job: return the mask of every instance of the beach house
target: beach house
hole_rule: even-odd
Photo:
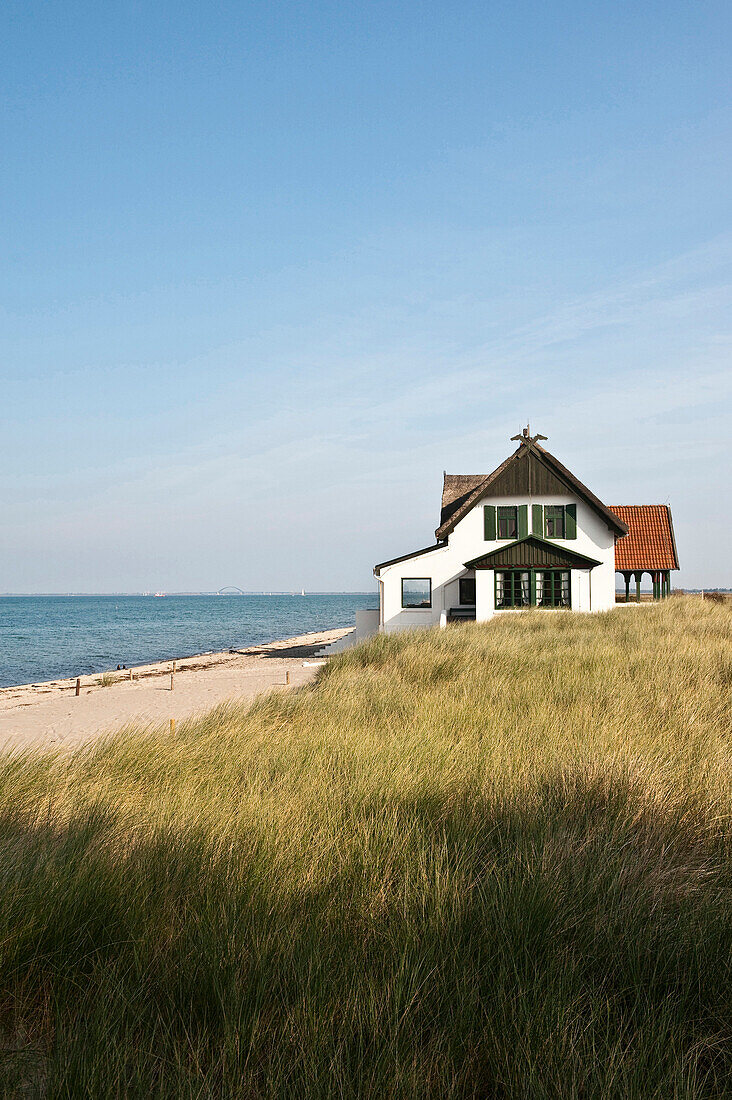
[[[432,625],[458,619],[489,620],[495,615],[535,608],[588,612],[606,610],[616,605],[615,574],[623,573],[626,599],[630,599],[630,582],[635,579],[635,598],[639,600],[642,573],[650,573],[654,599],[670,593],[670,571],[679,568],[670,511],[666,505],[607,506],[542,445],[543,435],[531,435],[529,427],[511,440],[519,442],[515,451],[489,475],[444,474],[441,515],[434,545],[382,562],[373,569],[379,585],[379,629],[388,631]]]

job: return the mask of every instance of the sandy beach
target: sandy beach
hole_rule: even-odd
[[[171,691],[172,661],[144,665],[125,670],[80,677],[80,695],[76,696],[76,677],[0,689],[0,750],[20,750],[28,748],[74,748],[130,724],[145,725],[183,719],[229,700],[249,700],[268,690],[292,690],[312,680],[324,658],[317,656],[317,649],[349,633],[349,629],[335,629],[295,637],[234,651],[200,654],[177,661],[173,687]]]

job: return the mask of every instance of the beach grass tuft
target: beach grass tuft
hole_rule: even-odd
[[[685,598],[591,616],[537,611],[408,635],[382,636],[332,659],[308,689],[262,697],[251,707],[226,706],[179,724],[175,740],[163,729],[130,730],[72,755],[29,753],[0,761],[0,1072],[5,1094],[76,1097],[299,1098],[686,1098],[729,1096],[732,1057],[732,615],[726,606]]]

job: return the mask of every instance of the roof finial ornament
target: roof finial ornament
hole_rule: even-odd
[[[511,441],[518,441],[521,446],[526,448],[530,451],[539,440],[547,440],[546,436],[538,433],[532,437],[530,433],[530,426],[527,422],[527,425],[520,434],[511,437]]]

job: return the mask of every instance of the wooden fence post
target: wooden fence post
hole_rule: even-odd
[[[80,694],[80,678],[77,677],[75,687],[75,696],[79,696]]]

